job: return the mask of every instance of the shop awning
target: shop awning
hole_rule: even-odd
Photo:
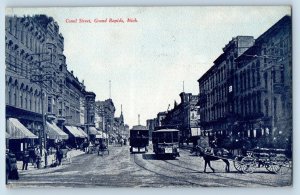
[[[26,138],[31,139],[35,139],[39,138],[35,135],[24,126],[18,119],[14,118],[9,118],[7,121],[7,126],[9,137],[9,139],[24,139]]]
[[[64,140],[68,139],[68,134],[67,134],[60,129],[56,124],[47,122],[46,121],[47,125],[47,131],[46,131],[49,138],[50,139],[57,139]]]
[[[65,126],[66,128],[74,137],[79,138],[83,138],[88,137],[84,135],[77,127],[73,126]]]
[[[103,132],[99,131],[97,132],[100,133],[96,135],[96,138],[106,138],[103,136]]]
[[[90,135],[98,135],[99,133],[95,127],[89,127],[88,130],[90,131],[88,131]]]
[[[76,128],[82,133],[84,137],[88,137],[88,136],[84,130],[79,127]]]
[[[9,139],[10,137],[10,136],[6,131],[5,134],[6,139]]]

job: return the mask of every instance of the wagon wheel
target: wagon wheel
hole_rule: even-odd
[[[272,173],[277,173],[275,174],[279,173],[280,170],[282,165],[281,165],[271,162],[270,164],[266,164],[266,166],[265,166],[268,171]]]
[[[253,157],[249,156],[242,158],[241,162],[242,166],[242,171],[245,173],[253,173],[256,167],[255,168],[256,164],[255,159]]]
[[[235,168],[238,172],[243,172],[244,167],[242,166],[244,166],[241,162],[241,158],[242,157],[239,156],[235,157],[235,158],[233,162],[233,164]]]

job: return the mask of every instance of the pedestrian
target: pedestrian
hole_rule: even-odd
[[[29,152],[26,150],[25,149],[23,156],[22,161],[23,159],[23,163],[22,170],[27,170],[28,169],[29,157]]]
[[[56,152],[56,156],[57,164],[60,165],[61,165],[61,163],[63,156],[63,152],[61,148],[59,147],[58,146]]]
[[[8,164],[9,164],[8,166],[9,170],[8,179],[13,179],[18,180],[19,178],[18,170],[17,166],[17,162],[15,154],[11,153],[8,153]]]
[[[33,164],[31,165],[34,165],[36,161],[35,150],[36,149],[32,146],[29,146],[28,150],[29,156],[29,162]]]
[[[36,163],[36,167],[39,169],[40,169],[41,163],[41,155],[40,151],[38,147],[36,147],[35,150]]]

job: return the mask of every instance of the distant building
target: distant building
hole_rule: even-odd
[[[198,99],[198,95],[193,95],[190,93],[181,92],[183,93],[180,93],[181,101],[178,105],[175,101],[174,106],[175,107],[171,110],[167,112],[166,116],[162,121],[163,125],[165,126],[172,127],[176,128],[180,130],[180,136],[182,141],[184,140],[188,140],[191,138],[192,134],[192,130],[199,128],[199,112]]]
[[[156,124],[158,126],[162,126],[162,121],[165,119],[167,112],[159,112],[157,115],[156,121],[157,119]]]
[[[114,123],[115,107],[113,102],[112,99],[108,99],[104,101],[96,101],[96,106],[100,107],[99,108],[99,115],[102,119],[101,120],[103,121],[105,133],[106,132],[110,134],[113,135],[116,133],[116,129],[114,127]]]
[[[152,140],[152,133],[155,129],[155,128],[157,125],[157,119],[155,118],[153,119],[148,119],[146,122],[147,129],[149,130],[149,139]]]

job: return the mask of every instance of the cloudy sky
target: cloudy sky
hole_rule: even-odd
[[[155,117],[158,112],[167,110],[169,103],[173,108],[174,100],[180,102],[179,93],[183,92],[183,80],[185,92],[200,93],[197,81],[211,66],[213,62],[221,53],[223,47],[236,35],[252,35],[255,39],[285,15],[290,15],[290,7],[210,7],[136,7],[132,8],[128,7],[118,8],[114,7],[98,8],[15,8],[7,12],[7,14],[25,15],[44,14],[51,16],[56,20],[65,39],[65,53],[67,60],[68,69],[73,71],[80,80],[84,80],[87,90],[95,91],[97,100],[103,100],[109,98],[109,79],[113,85],[111,93],[116,109],[116,115],[120,115],[120,108],[122,103],[125,120],[130,126],[138,124],[138,114],[141,114],[141,123],[145,125],[147,119]],[[109,18],[114,19],[122,18],[125,23],[110,23]],[[107,23],[93,23],[95,19],[107,19]],[[138,21],[134,23],[126,23],[127,18],[134,18]],[[79,19],[91,20],[92,23],[79,23]],[[77,23],[67,23],[71,19],[77,19]]]

